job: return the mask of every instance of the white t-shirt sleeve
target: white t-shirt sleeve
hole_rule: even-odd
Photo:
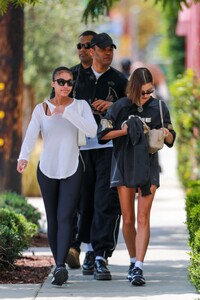
[[[19,157],[19,159],[24,159],[28,161],[30,156],[30,154],[36,142],[40,131],[41,117],[41,109],[43,109],[43,107],[39,107],[43,104],[38,104],[33,111],[31,119],[27,129],[26,132],[24,140],[22,144],[21,151]]]
[[[67,106],[64,111],[63,113],[63,117],[70,121],[70,122],[83,132],[88,137],[95,137],[97,132],[97,124],[95,120],[91,109],[88,103],[84,100],[75,100],[75,101],[74,105]],[[79,113],[78,108],[78,101],[82,101],[82,114]]]

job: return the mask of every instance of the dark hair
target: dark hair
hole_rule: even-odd
[[[52,81],[56,80],[55,79],[55,76],[58,74],[63,72],[63,71],[68,73],[72,75],[73,78],[73,74],[72,71],[68,68],[64,66],[59,66],[61,67],[57,67],[56,70],[55,68],[52,74]],[[51,99],[55,97],[55,90],[53,86],[51,91],[50,98]]]
[[[61,67],[57,67],[56,70],[55,68],[52,74],[52,80],[55,80],[55,75],[56,75],[64,71],[65,72],[66,72],[72,75],[73,77],[73,75],[72,71],[68,68],[64,66],[59,66]]]
[[[126,89],[126,93],[128,97],[132,102],[137,104],[140,105],[141,89],[143,84],[152,83],[153,85],[153,78],[151,73],[148,68],[142,67],[141,68],[137,68],[132,74],[128,82],[127,88]]]
[[[81,36],[93,36],[97,35],[97,33],[93,31],[88,30],[86,31],[85,31],[79,35],[79,39]]]

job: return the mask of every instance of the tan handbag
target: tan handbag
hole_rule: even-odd
[[[86,136],[79,128],[78,130],[78,134],[77,141],[78,139],[78,144],[79,148],[81,146],[85,146],[86,144]],[[78,111],[81,116],[82,114],[83,108],[83,104],[81,100],[77,100],[78,107]]]
[[[163,119],[162,104],[160,99],[159,101],[159,105],[161,121],[162,127],[163,129],[151,129],[147,134],[148,141],[149,147],[149,153],[153,154],[154,153],[162,149],[164,145],[164,125]]]

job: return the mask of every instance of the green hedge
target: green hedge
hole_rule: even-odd
[[[13,192],[7,191],[6,191],[0,194],[0,208],[8,208],[10,207],[17,213],[24,215],[29,222],[31,222],[37,225],[39,229],[39,221],[41,218],[41,213],[34,207],[28,203],[26,198],[23,196]]]
[[[170,89],[172,97],[172,114],[176,132],[177,132],[176,146],[177,150],[178,170],[179,177],[182,184],[186,191],[186,203],[185,207],[186,211],[186,222],[189,234],[189,245],[191,249],[190,256],[189,276],[190,280],[199,293],[200,289],[200,79],[196,76],[194,70],[189,69],[173,83]]]
[[[37,225],[27,221],[27,219],[21,214],[17,214],[14,210],[7,208],[1,208],[0,211],[0,268],[7,268],[12,267],[13,262],[20,256],[21,252],[29,247],[32,237],[37,234],[38,230]]]
[[[28,203],[25,197],[16,193],[9,191],[4,192],[0,193],[0,267],[8,268],[12,266],[15,260],[20,256],[21,252],[29,247],[31,243],[32,238],[38,234],[39,228],[39,220],[41,219],[41,215],[39,211],[34,207]]]
[[[192,181],[188,184],[188,188],[186,191],[186,221],[189,233],[189,245],[191,248],[190,256],[189,277],[192,284],[194,285],[198,292],[200,292],[200,180],[196,180],[198,181]]]
[[[192,251],[190,254],[190,257],[189,276],[191,282],[195,287],[198,292],[200,292],[200,228],[196,233],[194,239],[194,241]]]
[[[196,76],[194,71],[189,68],[186,72],[171,84],[170,89],[172,97],[172,108],[173,116],[175,127],[177,134],[176,144],[178,155],[178,171],[179,177],[183,185],[187,188],[188,181],[193,180],[200,179],[200,112],[200,80]]]
[[[189,181],[188,186],[186,194],[186,207],[185,205],[186,211],[186,220],[187,226],[189,233],[189,244],[192,248],[193,242],[194,244],[195,235],[198,230],[200,227],[200,180],[196,181]]]

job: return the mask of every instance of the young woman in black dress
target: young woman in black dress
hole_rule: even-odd
[[[145,121],[150,128],[162,129],[159,106],[159,101],[151,96],[153,92],[153,80],[152,75],[147,68],[138,68],[132,74],[128,83],[127,90],[127,97],[122,98],[112,105],[105,116],[101,121],[98,131],[98,135],[99,143],[105,143],[112,139],[114,147],[113,152],[111,174],[111,188],[117,188],[119,196],[123,221],[123,234],[130,258],[130,265],[127,277],[132,285],[141,285],[145,284],[145,279],[143,275],[143,264],[149,241],[150,235],[150,212],[155,193],[160,184],[159,179],[159,173],[158,152],[152,154],[148,153],[148,146],[146,137],[143,128],[143,123],[138,117]],[[172,125],[169,111],[165,103],[162,101],[162,107],[164,123],[164,143],[169,147],[173,146],[176,135]],[[138,202],[137,217],[135,214],[135,199],[138,192]],[[137,227],[134,226],[137,219]]]

